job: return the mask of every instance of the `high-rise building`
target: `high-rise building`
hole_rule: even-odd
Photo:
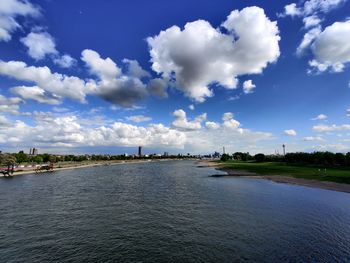
[[[138,156],[141,157],[142,155],[142,146],[139,146],[138,149]]]
[[[36,148],[30,148],[29,156],[30,155],[37,155],[38,153],[38,149]]]

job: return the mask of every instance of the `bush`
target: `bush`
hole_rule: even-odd
[[[257,154],[254,156],[255,161],[260,162],[264,162],[265,160],[265,155],[261,153]]]
[[[228,154],[224,154],[222,155],[220,160],[224,162],[225,162],[231,159],[231,158]]]

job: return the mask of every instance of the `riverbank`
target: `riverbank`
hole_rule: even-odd
[[[350,184],[330,181],[332,174],[336,181],[337,180],[335,175],[344,171],[339,170],[335,174],[334,169],[330,171],[322,171],[315,168],[303,167],[303,169],[296,169],[299,167],[291,167],[285,166],[284,169],[278,169],[278,166],[273,166],[274,169],[268,169],[266,166],[262,168],[262,164],[245,164],[232,162],[226,163],[222,163],[215,161],[209,161],[205,162],[201,162],[199,166],[202,167],[214,167],[219,170],[226,172],[226,174],[213,175],[216,177],[229,176],[235,176],[256,178],[268,180],[278,183],[283,183],[299,185],[309,187],[325,189],[330,190],[350,193]],[[345,171],[343,177],[347,177],[348,171]],[[312,174],[311,169],[315,170]]]

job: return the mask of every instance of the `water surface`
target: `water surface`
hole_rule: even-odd
[[[169,161],[163,162],[96,167],[56,172],[49,174],[19,176],[12,179],[0,179],[0,262],[350,262],[350,194],[326,190],[276,183],[266,180],[228,177],[214,178],[209,176],[218,172],[211,168],[197,168],[195,162],[187,161]]]

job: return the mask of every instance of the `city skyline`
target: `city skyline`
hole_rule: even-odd
[[[287,151],[321,151],[350,152],[350,105],[348,97],[350,89],[350,21],[346,10],[350,9],[350,1],[344,0],[328,1],[314,0],[294,2],[290,1],[246,1],[239,3],[224,0],[217,3],[210,1],[131,1],[125,2],[69,1],[5,0],[0,3],[0,49],[0,150],[14,152],[33,147],[49,153],[133,153],[139,145],[152,152],[207,154],[216,151],[221,152],[224,146],[227,152],[274,153],[285,144]]]

